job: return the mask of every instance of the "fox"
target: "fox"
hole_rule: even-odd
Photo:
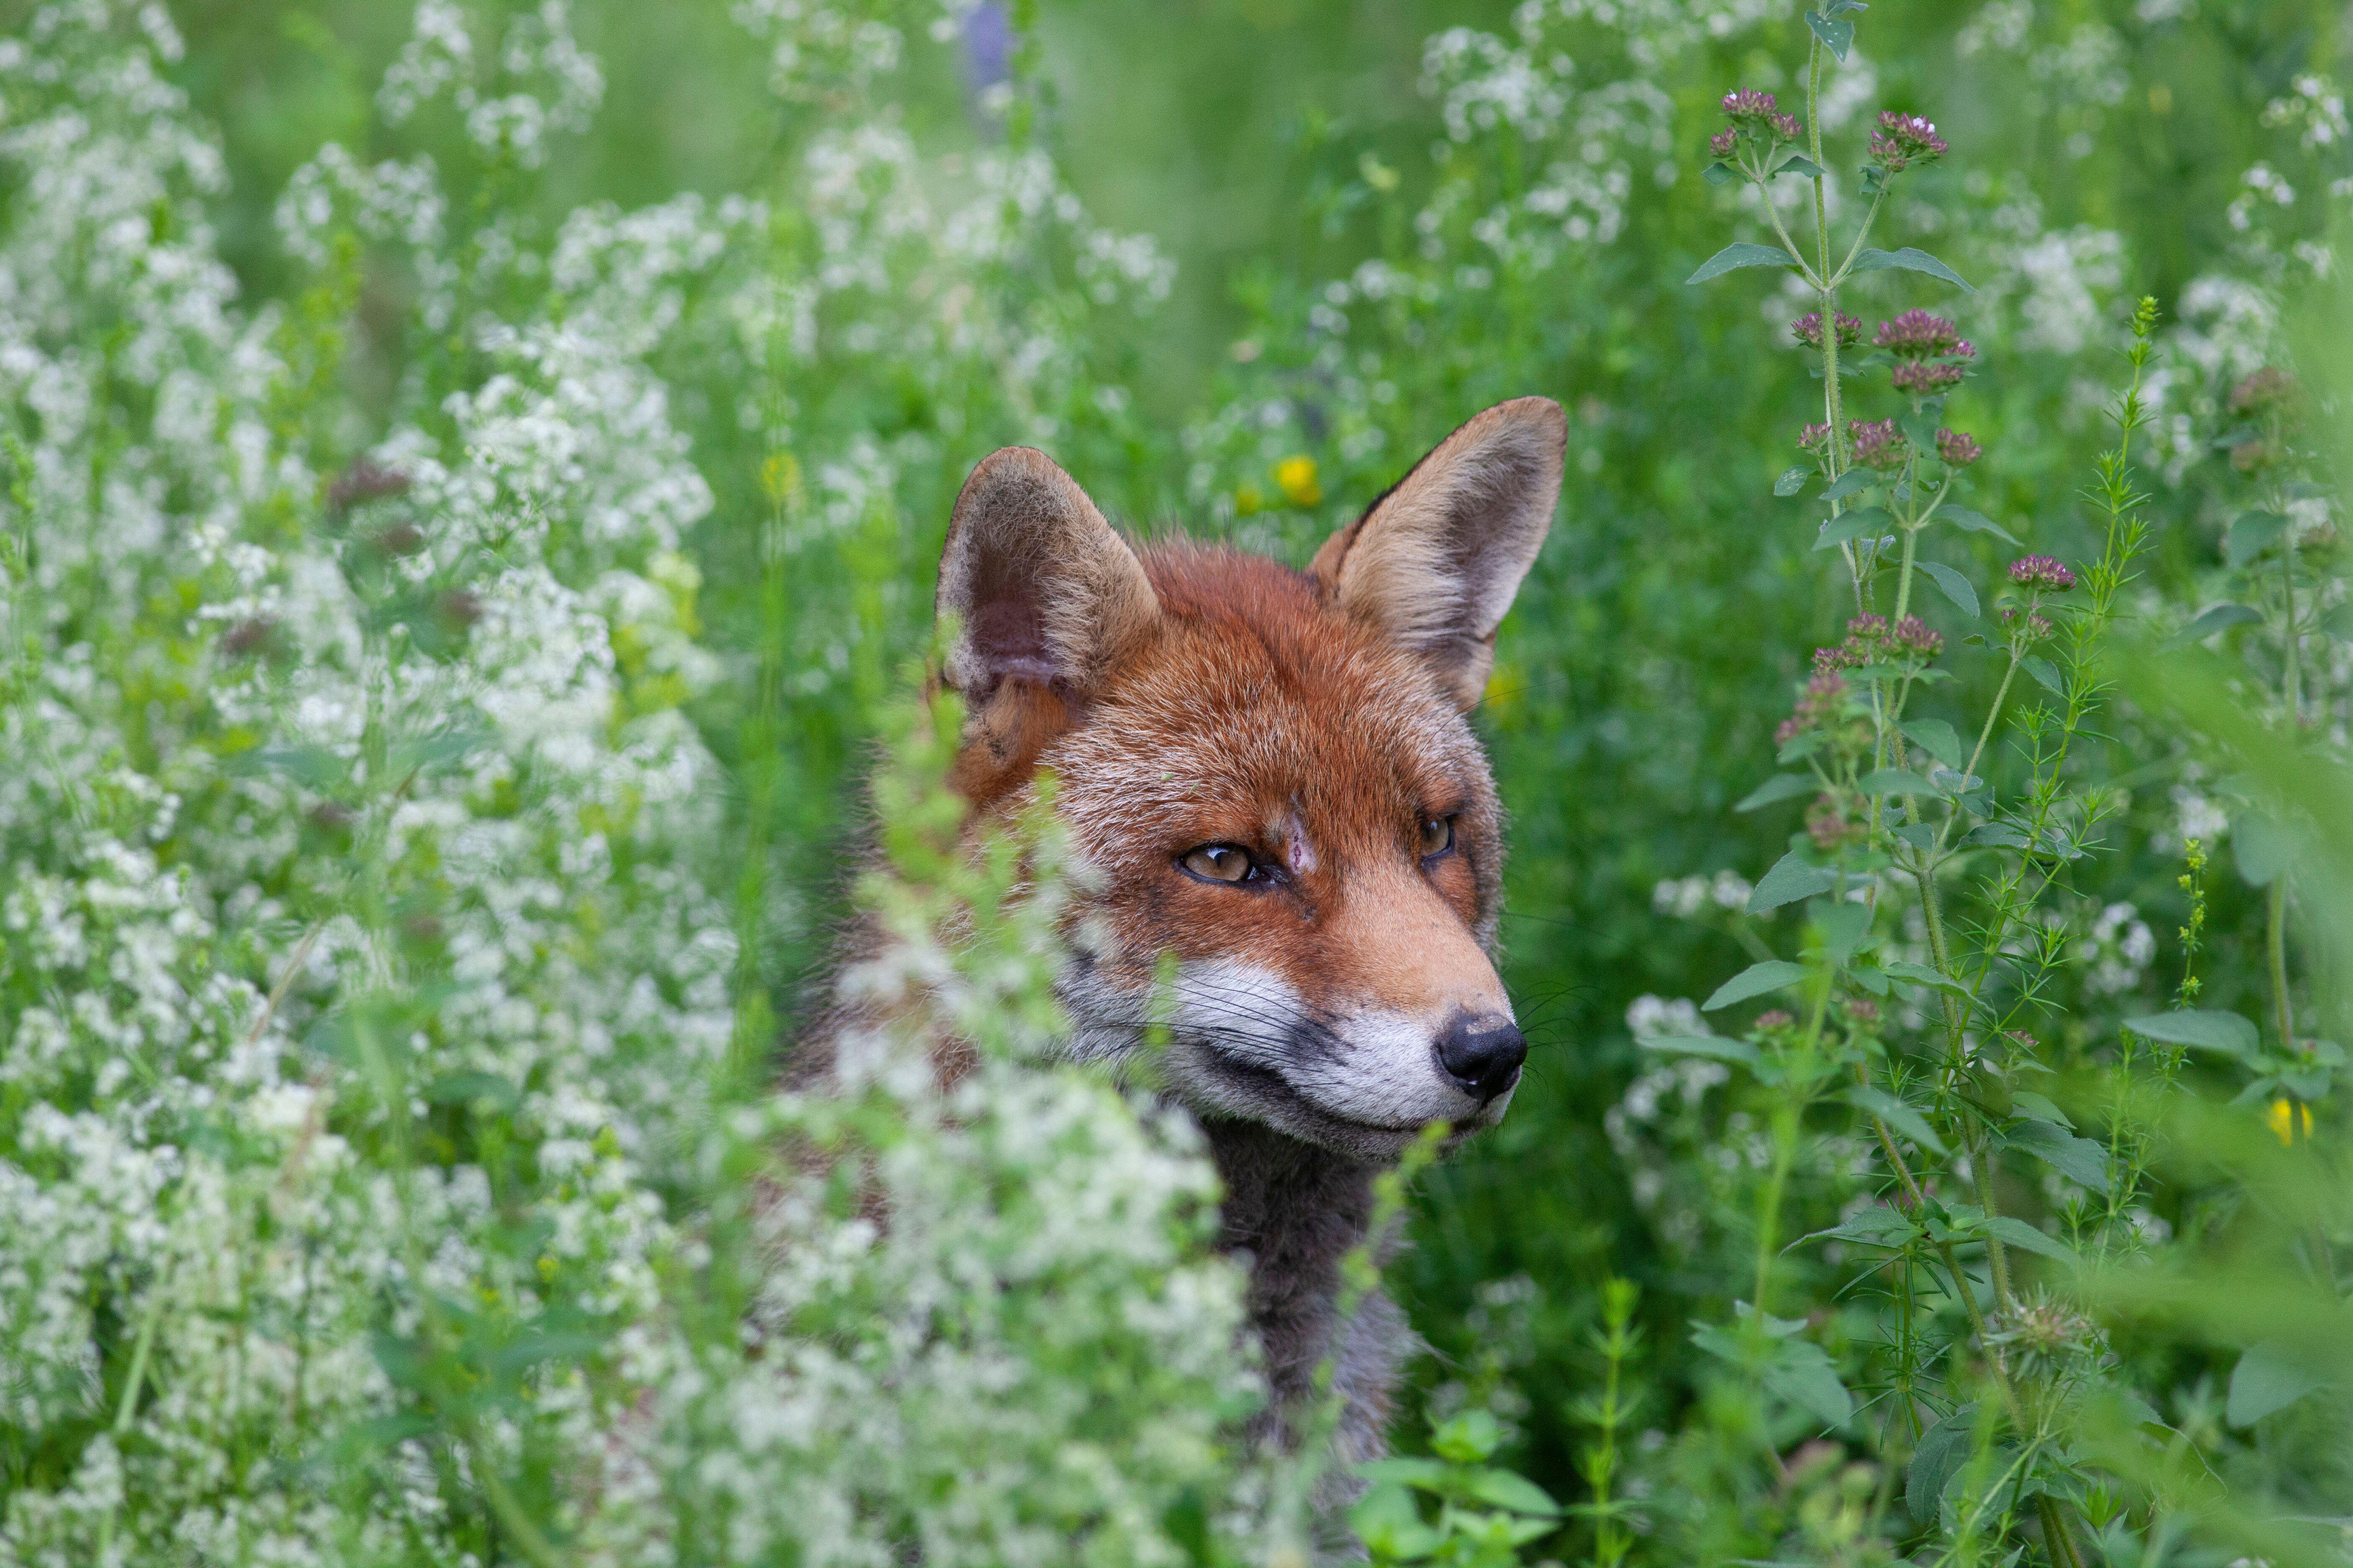
[[[1327,1358],[1341,1411],[1331,1442],[1337,1469],[1384,1455],[1394,1392],[1414,1342],[1399,1309],[1376,1291],[1341,1319],[1342,1260],[1368,1239],[1383,1254],[1395,1238],[1373,1236],[1376,1177],[1436,1121],[1454,1143],[1502,1121],[1521,1079],[1528,1047],[1496,968],[1504,825],[1487,756],[1467,717],[1488,686],[1499,627],[1551,526],[1561,488],[1567,425],[1556,401],[1529,395],[1486,409],[1458,428],[1315,552],[1306,568],[1182,536],[1132,543],[1042,451],[1009,446],[978,462],[953,504],[934,600],[946,641],[937,677],[961,698],[965,718],[949,779],[976,826],[1033,810],[1050,774],[1050,805],[1087,875],[1072,891],[1058,993],[1078,1062],[1134,1064],[1157,1027],[1155,1084],[1195,1117],[1223,1187],[1219,1245],[1247,1268],[1246,1310],[1270,1396],[1254,1438],[1290,1444]]]

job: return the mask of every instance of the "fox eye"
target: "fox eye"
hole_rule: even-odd
[[[1189,874],[1202,880],[1228,884],[1239,884],[1263,873],[1248,851],[1230,844],[1212,844],[1194,848],[1180,858],[1179,865]]]
[[[1426,818],[1420,825],[1419,837],[1419,852],[1425,860],[1442,855],[1453,847],[1455,839],[1455,818],[1451,816]]]

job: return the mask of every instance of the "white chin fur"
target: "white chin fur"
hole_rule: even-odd
[[[1260,1121],[1315,1142],[1363,1142],[1355,1133],[1373,1134],[1372,1142],[1406,1141],[1430,1121],[1444,1120],[1462,1129],[1491,1124],[1502,1115],[1508,1095],[1482,1107],[1445,1075],[1437,1060],[1431,1025],[1386,1009],[1364,1008],[1320,1016],[1289,984],[1269,970],[1229,961],[1183,964],[1176,979],[1168,1067],[1175,1088],[1198,1109]]]

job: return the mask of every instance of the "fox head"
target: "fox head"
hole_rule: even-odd
[[[943,672],[968,710],[955,783],[982,813],[1024,806],[1042,769],[1056,776],[1055,807],[1092,873],[1079,891],[1071,961],[1059,986],[1081,1058],[1117,1060],[1143,1046],[1164,954],[1174,960],[1173,991],[1156,1009],[1167,1026],[1166,1082],[1201,1114],[1252,1120],[1326,1149],[1363,1158],[1391,1157],[1433,1120],[1464,1131],[1499,1121],[1518,1081],[1526,1047],[1493,963],[1503,849],[1499,810],[1485,755],[1463,715],[1483,694],[1498,627],[1550,524],[1561,480],[1567,425],[1554,401],[1530,396],[1488,409],[1454,432],[1359,519],[1331,536],[1303,573],[1241,552],[1178,542],[1132,548],[1065,472],[1035,449],[1005,447],[978,465],[956,500],[943,557],[937,608],[955,628]]]

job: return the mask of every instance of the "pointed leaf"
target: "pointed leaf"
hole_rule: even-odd
[[[1761,1381],[1767,1389],[1816,1417],[1826,1426],[1842,1426],[1854,1415],[1854,1402],[1821,1347],[1808,1341],[1788,1339],[1778,1345],[1776,1360],[1764,1370]]]
[[[1968,996],[1968,988],[1961,983],[1931,967],[1908,961],[1890,959],[1883,963],[1882,969],[1891,976],[1916,984],[1924,984],[1962,997]]]
[[[1938,507],[1936,515],[1952,521],[1966,531],[1990,533],[2015,546],[2020,542],[2005,529],[1982,514],[1967,507],[1947,502]]]
[[[1512,1471],[1498,1469],[1481,1469],[1469,1478],[1469,1489],[1474,1496],[1514,1513],[1550,1517],[1561,1512],[1559,1505],[1536,1484]]]
[[[2030,656],[2021,660],[2021,665],[2031,678],[2054,694],[2063,699],[2067,694],[2066,683],[2057,668],[2047,659],[2035,656]]]
[[[1810,8],[1803,16],[1809,28],[1842,65],[1846,60],[1854,33],[1854,23],[1839,17],[1827,17]]]
[[[1753,1066],[1758,1058],[1757,1048],[1744,1042],[1710,1036],[1651,1036],[1637,1037],[1637,1043],[1643,1048],[1668,1054],[1700,1056],[1737,1065]]]
[[[1834,1228],[1814,1233],[1803,1240],[1831,1239],[1849,1241],[1894,1250],[1902,1247],[1922,1234],[1917,1224],[1894,1207],[1875,1203]]]
[[[2259,1343],[2244,1351],[2234,1367],[2228,1384],[2225,1416],[2232,1426],[2248,1427],[2324,1385],[2326,1380],[2313,1374],[2283,1346]]]
[[[1782,249],[1747,242],[1736,242],[1721,250],[1698,268],[1685,282],[1694,284],[1709,280],[1734,269],[1759,266],[1795,267],[1796,260]]]
[[[1737,813],[1749,812],[1788,798],[1818,792],[1820,787],[1820,781],[1810,774],[1781,773],[1768,779],[1736,803],[1733,808]]]
[[[2187,646],[2233,626],[2260,621],[2262,616],[2259,611],[2245,605],[2226,603],[2210,607],[2190,622],[2164,640],[2160,648],[2170,649]]]
[[[1746,177],[1734,167],[1719,161],[1712,163],[1703,170],[1703,178],[1711,185],[1719,185],[1739,182]]]
[[[2253,1057],[2259,1047],[2259,1034],[2253,1023],[2235,1013],[2213,1010],[2182,1010],[2126,1019],[2124,1026],[2147,1039],[2213,1051],[2242,1058]]]
[[[1905,721],[1900,727],[1903,733],[1927,752],[1933,759],[1948,768],[1958,769],[1962,761],[1960,740],[1949,722],[1933,718],[1917,718]]]
[[[1987,1229],[2008,1245],[2053,1258],[2072,1265],[2080,1261],[2073,1250],[2063,1243],[2020,1219],[2002,1215],[1988,1222]]]
[[[2289,868],[2297,851],[2293,838],[2267,816],[2253,811],[2242,814],[2231,823],[2234,859],[2242,877],[2251,887],[2267,887]]]
[[[1855,258],[1852,269],[1856,272],[1892,268],[1900,268],[1918,272],[1955,284],[1967,292],[1975,292],[1974,288],[1944,263],[1925,251],[1906,247],[1892,252],[1874,248],[1862,251]]]
[[[1746,907],[1750,914],[1761,914],[1792,902],[1828,891],[1837,884],[1836,873],[1830,869],[1806,863],[1795,850],[1788,852],[1768,870],[1753,889]]]
[[[1868,468],[1851,468],[1825,489],[1822,500],[1844,499],[1869,488],[1881,481],[1877,471]]]
[[[1956,606],[1973,618],[1980,615],[1978,601],[1971,585],[1960,573],[1939,563],[1918,560],[1915,563]]]
[[[1972,1405],[1958,1408],[1923,1434],[1915,1448],[1906,1472],[1905,1503],[1915,1522],[1924,1526],[1936,1524],[1938,1517],[1938,1503],[1948,1480],[1968,1457],[1974,1446],[1972,1439],[1977,1407]]]
[[[1793,174],[1810,178],[1821,176],[1826,173],[1820,167],[1803,156],[1790,156],[1772,171],[1774,175]]]
[[[1893,515],[1882,507],[1869,506],[1851,510],[1827,521],[1818,535],[1814,550],[1828,550],[1862,536],[1876,534],[1893,523]]]
[[[1777,497],[1787,498],[1799,493],[1814,471],[1810,465],[1795,465],[1784,471],[1775,479],[1772,491]]]
[[[1753,965],[1726,982],[1702,1005],[1702,1011],[1713,1011],[1793,984],[1806,978],[1808,973],[1803,965],[1786,961],[1769,960]]]
[[[1865,1086],[1856,1086],[1845,1090],[1845,1098],[1850,1104],[1876,1115],[1920,1146],[1941,1157],[1947,1153],[1947,1147],[1919,1111],[1910,1105],[1878,1089]]]
[[[2282,536],[2288,525],[2288,519],[2280,513],[2253,509],[2239,515],[2229,527],[2224,543],[2226,563],[2233,567],[2244,565]]]
[[[1929,780],[1909,770],[1890,768],[1878,770],[1864,775],[1858,783],[1858,786],[1864,795],[1888,796],[1929,795],[1940,793]]]
[[[2088,1189],[2105,1194],[2111,1190],[2107,1150],[2098,1142],[2073,1135],[2044,1121],[2019,1120],[2003,1129],[2000,1135],[2003,1145],[2035,1156]]]

